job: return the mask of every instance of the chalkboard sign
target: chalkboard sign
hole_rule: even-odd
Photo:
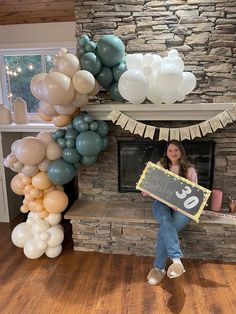
[[[211,191],[196,184],[184,178],[169,171],[158,165],[151,162],[148,162],[136,186],[136,189],[143,191],[147,193],[154,198],[162,202],[171,207],[173,207],[180,212],[198,222],[201,214],[211,193]]]

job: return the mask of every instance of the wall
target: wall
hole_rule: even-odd
[[[95,165],[80,170],[79,187],[80,195],[80,199],[91,200],[118,201],[123,202],[131,201],[132,202],[144,202],[148,201],[142,197],[139,193],[118,193],[118,165],[117,140],[126,138],[130,139],[141,138],[138,136],[131,135],[129,131],[122,130],[119,126],[115,126],[110,121],[109,125],[110,129],[109,138],[109,146],[104,152],[99,155],[98,161]],[[213,183],[213,187],[217,187],[222,189],[224,193],[223,208],[227,209],[228,196],[234,194],[235,196],[236,186],[235,178],[236,174],[236,125],[234,124],[223,129],[217,130],[217,132],[200,139],[201,140],[213,140],[216,142],[215,153],[215,166]],[[149,124],[160,127],[182,127],[191,125],[191,122],[146,122]]]
[[[114,34],[121,38],[125,44],[127,53],[142,52],[153,52],[158,53],[162,56],[166,56],[166,51],[172,48],[177,49],[183,58],[186,71],[191,71],[197,78],[198,84],[194,91],[186,98],[185,102],[197,103],[202,102],[234,102],[236,98],[236,64],[235,60],[236,54],[236,2],[231,0],[213,0],[209,1],[201,0],[161,0],[157,1],[143,0],[116,0],[80,1],[76,0],[75,12],[76,22],[76,36],[79,37],[82,33],[86,33],[96,41],[105,34]]]

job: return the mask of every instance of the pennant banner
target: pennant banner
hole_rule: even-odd
[[[188,139],[189,140],[199,137],[204,137],[206,134],[215,132],[218,129],[225,127],[229,123],[236,121],[236,105],[234,105],[229,109],[224,111],[208,120],[202,122],[191,126],[178,128],[160,128],[145,124],[137,121],[118,111],[114,109],[110,112],[107,118],[117,125],[121,126],[122,129],[129,131],[134,134],[138,134],[142,137],[147,138],[154,139],[156,129],[159,129],[159,141],[163,140],[166,141],[173,139],[180,140]]]

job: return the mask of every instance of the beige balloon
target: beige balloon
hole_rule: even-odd
[[[42,131],[36,135],[36,138],[43,142],[43,143],[47,145],[47,144],[52,143],[54,142],[54,138],[53,140],[51,133],[47,131]]]
[[[15,172],[20,172],[22,170],[23,166],[23,164],[19,161],[15,162],[12,166],[12,168],[13,168]]]
[[[71,78],[72,78],[76,71],[80,70],[80,66],[78,58],[75,55],[68,53],[66,54],[65,54],[59,58],[57,65],[58,68],[61,73],[65,74]]]
[[[50,161],[46,158],[38,164],[38,166],[39,170],[43,172],[47,172],[48,167],[50,163]]]
[[[46,122],[52,121],[52,117],[47,116],[39,110],[38,109],[38,114],[40,118],[44,121],[48,121]]]
[[[46,195],[43,200],[43,204],[46,210],[50,213],[60,213],[63,211],[64,211],[68,204],[68,199],[67,195],[63,192],[61,191],[55,190],[46,194]]]
[[[72,79],[75,90],[81,94],[87,94],[92,91],[95,85],[95,79],[93,75],[89,72],[85,70],[80,70],[75,73]]]
[[[27,176],[30,177],[31,177],[37,174],[39,170],[38,166],[36,165],[24,165],[22,169],[21,168],[21,173],[22,173]]]
[[[94,96],[98,94],[100,90],[100,86],[99,82],[95,79],[95,85],[92,91],[87,94],[90,96]]]
[[[45,78],[42,83],[43,87],[43,95],[45,100],[46,100],[53,105],[66,105],[70,103],[74,96],[74,88],[71,79],[66,75],[62,73],[56,72],[50,72]]]
[[[62,127],[67,125],[71,120],[71,115],[58,115],[57,117],[53,117],[52,120],[53,124],[57,127]]]
[[[89,100],[88,94],[81,94],[77,92],[76,91],[74,99],[72,100],[72,104],[77,107],[80,107],[88,104]]]
[[[52,105],[49,103],[43,100],[41,102],[40,100],[39,110],[44,114],[47,116],[51,117],[56,116],[58,115],[57,111],[55,109],[54,105]]]
[[[31,80],[30,84],[30,88],[32,95],[36,98],[40,100],[42,96],[41,91],[41,85],[39,83],[48,75],[45,73],[40,73],[35,75],[34,75],[32,79]]]
[[[29,165],[33,165],[37,164],[43,160],[45,155],[45,145],[38,139],[34,137],[26,137],[17,142],[15,148],[15,153],[16,157],[21,163]]]
[[[52,184],[48,177],[47,173],[43,172],[37,172],[39,173],[32,177],[32,184],[34,188],[41,190],[45,190],[51,187]]]
[[[24,195],[24,186],[23,186],[19,177],[18,174],[12,178],[11,182],[10,186],[11,184],[11,188],[14,193],[18,195]]]
[[[62,148],[58,145],[60,144],[54,143],[50,143],[47,145],[46,152],[46,158],[51,161],[54,160],[60,159],[62,156]]]
[[[58,114],[65,115],[69,115],[73,114],[76,109],[76,108],[73,104],[69,104],[66,106],[55,106],[55,109],[57,113],[58,116]]]

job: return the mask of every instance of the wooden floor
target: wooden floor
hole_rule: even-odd
[[[169,313],[203,314],[208,313],[221,314],[219,313],[231,314],[236,313],[236,264],[231,264],[199,261],[185,260],[186,273],[181,277],[171,280],[167,278],[158,286],[149,286],[146,282],[146,275],[152,264],[152,258],[121,255],[112,255],[97,253],[74,252],[72,247],[70,223],[64,222],[65,231],[64,251],[58,258],[50,259],[44,256],[36,260],[27,259],[23,254],[22,249],[14,247],[9,236],[14,225],[0,223],[1,236],[0,245],[0,313],[12,314],[63,313],[67,314],[118,313],[150,314]]]

